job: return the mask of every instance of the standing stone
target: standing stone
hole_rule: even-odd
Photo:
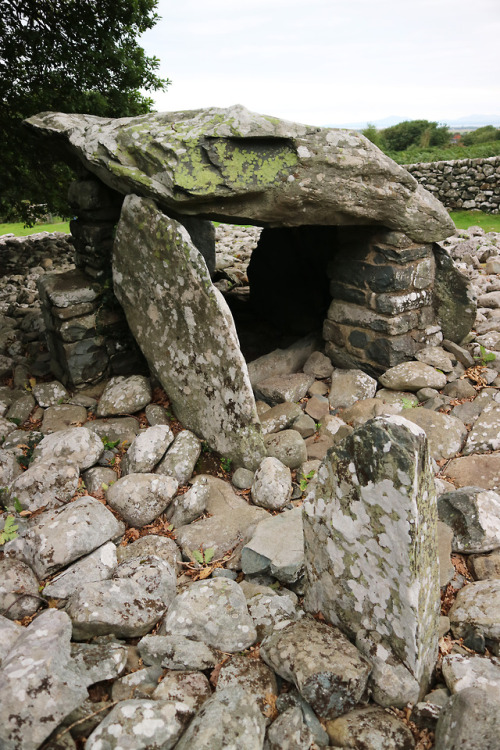
[[[230,312],[220,293],[212,284],[204,261],[183,225],[164,215],[152,200],[130,195],[125,200],[114,246],[113,273],[115,292],[125,311],[129,325],[147,360],[168,394],[177,416],[184,426],[209,442],[214,449],[251,469],[256,469],[265,452],[247,367],[239,346],[236,332]]]
[[[439,603],[439,588],[437,556],[437,517],[435,493],[425,434],[421,429],[399,416],[373,419],[357,429],[329,453],[317,473],[317,484],[304,506],[304,525],[306,568],[308,576],[306,607],[311,612],[322,612],[328,621],[340,627],[364,646],[368,656],[370,641],[378,655],[395,656],[425,690],[428,684],[437,654]],[[379,635],[383,641],[374,646]]]

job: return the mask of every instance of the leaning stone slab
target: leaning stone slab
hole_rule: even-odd
[[[176,750],[222,750],[226,748],[238,748],[238,750],[262,750],[264,743],[266,720],[262,714],[256,701],[250,693],[240,687],[234,686],[217,692],[205,702],[176,746]]]
[[[364,137],[354,132],[308,126],[250,112],[240,104],[227,109],[213,108],[171,113],[151,113],[146,116],[114,120],[79,114],[43,113],[31,117],[26,123],[39,136],[56,138],[81,159],[86,167],[112,188],[125,195],[135,192],[155,198],[164,208],[191,215],[202,212],[205,217],[222,221],[292,226],[319,224],[380,224],[407,234],[416,241],[437,241],[453,233],[455,228],[443,206],[404,169],[382,153]]]
[[[439,600],[436,499],[425,434],[420,428],[399,416],[373,419],[357,429],[330,452],[318,471],[316,486],[304,505],[305,556],[307,575],[306,608],[313,612],[322,612],[327,620],[341,627],[353,637],[364,634],[370,641],[370,633],[381,635],[386,655],[394,654],[425,690],[428,684],[437,655]]]
[[[302,517],[302,511],[299,507],[268,518],[258,524],[252,537],[242,549],[242,569],[245,574],[268,573],[284,583],[294,583],[302,573],[304,568],[304,547]]]
[[[208,645],[226,652],[242,651],[252,645],[256,639],[256,631],[248,611],[245,597],[239,585],[230,579],[217,578],[193,583],[187,590],[177,596],[170,606],[165,619],[165,631],[167,635],[184,635],[202,641]]]
[[[193,714],[193,710],[186,704],[179,701],[161,701],[142,699],[132,699],[119,702],[92,733],[85,744],[86,750],[118,750],[122,748],[129,750],[144,750],[148,748],[161,748],[167,750],[174,747]]]
[[[71,623],[66,613],[51,608],[36,618],[17,639],[0,669],[0,746],[6,750],[36,750],[69,713],[84,701],[87,696],[87,682],[73,662],[70,655]]]
[[[38,577],[42,579],[89,553],[106,542],[123,534],[125,528],[101,502],[90,496],[83,496],[74,502],[53,511],[46,511],[34,519],[20,536],[4,545],[5,554],[25,561],[34,570]]]
[[[185,427],[207,440],[215,450],[253,469],[265,454],[253,395],[244,358],[241,353],[231,314],[219,291],[212,285],[205,263],[186,230],[181,224],[163,214],[152,201],[130,195],[125,199],[114,245],[113,271],[115,292],[124,309],[129,325],[147,360],[168,394],[177,416]]]
[[[286,680],[294,683],[304,700],[309,703],[318,716],[324,718],[334,718],[355,707],[364,696],[371,665],[337,628],[332,627],[308,617],[294,622],[268,637],[261,643],[260,654],[264,661]]]

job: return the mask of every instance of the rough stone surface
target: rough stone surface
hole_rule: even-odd
[[[151,400],[151,388],[147,378],[140,375],[135,375],[126,378],[122,376],[112,378],[107,385],[103,392],[97,408],[97,417],[105,417],[122,414],[132,414],[144,408]]]
[[[477,486],[487,490],[494,490],[500,493],[500,454],[478,454],[457,458],[450,461],[446,468],[446,476],[450,478],[456,486]]]
[[[171,671],[166,674],[161,682],[156,688],[153,694],[154,700],[169,700],[182,701],[191,707],[194,711],[198,710],[203,703],[211,694],[211,690],[210,685],[206,677],[201,672],[193,671]]]
[[[391,390],[416,391],[422,388],[427,387],[434,388],[438,390],[444,387],[447,382],[445,373],[440,373],[434,368],[424,363],[416,361],[404,362],[391,368],[379,377],[379,381],[382,386]]]
[[[200,517],[205,511],[209,490],[208,486],[200,483],[198,483],[185,493],[179,494],[169,506],[166,511],[166,517],[175,528],[192,523],[196,519]]]
[[[279,595],[273,592],[271,594],[263,593],[258,593],[250,597],[247,602],[250,614],[256,627],[258,640],[262,640],[276,632],[281,630],[290,623],[301,618],[304,612],[296,606],[288,594]]]
[[[168,450],[164,458],[159,464],[156,470],[157,473],[170,476],[177,480],[179,485],[183,485],[187,483],[191,477],[195,466],[201,452],[201,442],[193,433],[188,430],[182,430],[175,438],[172,445]]]
[[[468,455],[475,453],[483,453],[500,449],[500,404],[496,403],[492,403],[487,405],[483,410],[472,427],[464,447],[463,454]]]
[[[286,430],[266,436],[264,440],[268,455],[277,459],[283,464],[291,469],[296,469],[308,459],[307,450],[305,442],[298,432],[292,429]]]
[[[65,458],[74,462],[82,470],[88,469],[98,461],[104,450],[104,446],[99,436],[83,427],[73,427],[54,433],[43,438],[35,449],[33,454],[34,460],[50,458]]]
[[[415,743],[412,734],[409,729],[400,719],[380,708],[371,706],[353,711],[332,721],[328,721],[326,725],[331,745],[341,748],[366,748],[366,750],[375,750],[379,748],[386,750],[413,750]]]
[[[238,105],[227,109],[214,108],[177,113],[153,113],[145,117],[113,120],[74,114],[46,113],[31,117],[27,123],[38,135],[59,137],[93,171],[111,187],[124,194],[138,192],[157,199],[165,208],[188,214],[201,213],[208,218],[231,222],[235,216],[242,223],[283,223],[289,226],[307,224],[377,223],[407,233],[413,240],[436,241],[453,233],[454,227],[444,207],[424,190],[408,172],[383,154],[365,138],[357,133],[306,126],[252,113]]]
[[[258,524],[252,537],[242,549],[242,569],[245,574],[268,573],[284,583],[294,583],[302,573],[304,568],[304,547],[302,521],[302,510],[298,508],[282,513],[262,521]]]
[[[267,737],[268,745],[270,750],[309,750],[315,737],[306,725],[301,708],[297,705],[284,711],[272,724],[267,733]]]
[[[324,718],[335,718],[356,705],[363,697],[371,667],[369,663],[345,637],[339,630],[305,617],[289,625],[265,639],[261,646],[260,653],[265,662],[270,666],[283,678],[294,683],[302,697],[309,703],[317,715]]]
[[[151,200],[128,196],[125,200],[114,246],[113,274],[115,292],[125,311],[129,325],[144,354],[169,396],[177,416],[183,425],[208,441],[214,449],[252,469],[256,468],[264,452],[253,395],[246,365],[240,350],[234,324],[228,308],[219,291],[212,285],[205,263],[182,225],[162,214]]]
[[[459,591],[455,601],[449,613],[452,631],[455,637],[466,637],[471,631],[482,634],[491,643],[497,654],[500,641],[500,580],[484,580],[470,583]]]
[[[238,584],[228,579],[217,578],[215,579],[193,583],[188,590],[178,595],[169,608],[165,621],[166,634],[190,636],[222,651],[231,652],[244,650],[256,641],[256,631],[248,612],[245,597]]]
[[[69,501],[77,490],[79,478],[79,468],[72,460],[65,460],[48,458],[38,461],[30,467],[11,484],[9,494],[11,501],[16,496],[23,509],[33,511],[43,507],[48,509],[57,507]]]
[[[437,461],[452,457],[461,451],[467,437],[467,431],[463,423],[455,417],[426,409],[421,408],[406,410],[403,417],[423,429],[427,437],[431,457]]]
[[[487,552],[500,547],[500,495],[493,491],[484,491],[476,487],[463,487],[462,489],[443,494],[438,498],[438,512],[440,519],[449,525],[453,530],[453,551],[470,553],[477,552]]]
[[[465,748],[472,750],[495,750],[498,746],[498,738],[500,734],[500,689],[484,689],[476,687],[466,689],[453,696],[440,713],[436,728],[435,741],[435,747],[441,750],[461,750]]]
[[[480,656],[472,656],[460,654],[449,654],[444,657],[442,663],[442,673],[449,691],[454,694],[471,687],[479,687],[483,688],[494,687],[500,688],[500,660],[494,657],[489,658]]]
[[[157,463],[161,460],[166,451],[174,439],[174,436],[169,426],[165,425],[155,425],[142,432],[134,439],[127,452],[127,463],[128,473],[135,473],[152,472]]]
[[[339,625],[352,635],[372,631],[381,635],[388,653],[392,652],[425,688],[428,684],[436,658],[439,608],[439,588],[437,558],[437,517],[435,493],[425,436],[421,429],[399,416],[377,418],[358,428],[332,451],[318,471],[317,483],[304,506],[305,557],[308,580],[306,607],[313,612],[321,611],[328,621]]]
[[[168,636],[162,635],[147,635],[138,643],[138,648],[145,665],[160,665],[173,670],[202,670],[213,669],[220,659],[220,652],[204,643],[181,635]]]
[[[309,388],[314,381],[314,376],[307,375],[302,373],[294,373],[288,375],[274,376],[265,380],[261,381],[254,386],[256,397],[265,401],[271,405],[275,405],[286,402],[297,402],[306,395]]]
[[[39,587],[38,580],[29,566],[19,560],[11,559],[0,560],[0,614],[12,620],[19,620],[36,612],[41,603],[38,591]]]
[[[303,413],[299,404],[288,402],[283,402],[269,409],[261,417],[262,433],[265,435],[291,427],[296,420],[301,417]]]
[[[261,463],[254,477],[251,490],[251,494],[254,504],[269,510],[279,510],[287,503],[290,498],[292,490],[292,486],[291,473],[289,468],[283,464],[277,458],[267,457]]]
[[[171,477],[148,473],[129,474],[121,478],[108,488],[106,495],[107,501],[111,508],[119,512],[124,519],[133,526],[141,527],[149,523],[162,513],[171,502],[178,486],[176,480]]]
[[[266,664],[244,655],[233,655],[228,661],[224,663],[219,673],[217,684],[217,691],[240,686],[247,691],[257,702],[263,712],[265,711],[271,696],[277,696],[278,688],[275,674]]]
[[[360,370],[354,369],[346,370],[334,370],[331,377],[331,384],[329,396],[330,406],[335,409],[348,407],[353,405],[357,401],[361,399],[370,398],[374,397],[377,387],[377,383],[375,379]]]
[[[118,563],[117,558],[116,547],[113,542],[109,542],[100,547],[90,554],[78,560],[52,579],[43,590],[44,597],[60,599],[67,599],[85,583],[109,579]]]

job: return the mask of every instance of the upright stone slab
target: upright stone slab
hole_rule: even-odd
[[[206,265],[185,228],[179,223],[163,214],[152,200],[131,195],[125,199],[114,246],[113,275],[115,292],[124,309],[129,325],[151,368],[155,372],[170,398],[177,416],[185,426],[207,441],[214,449],[251,469],[256,469],[265,453],[256,407],[245,361],[242,355],[231,314],[220,292],[212,285]]]
[[[361,426],[328,453],[317,473],[317,484],[304,506],[305,559],[308,581],[305,607],[312,612],[322,612],[326,619],[346,632],[373,659],[393,663],[396,656],[425,692],[437,655],[439,600],[436,499],[425,434],[420,428],[399,416],[374,418]]]

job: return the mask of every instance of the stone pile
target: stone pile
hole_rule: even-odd
[[[500,254],[500,238],[473,229],[448,243],[480,292],[478,324],[492,327],[460,346],[447,341],[421,349],[415,361],[399,364],[376,379],[358,370],[337,369],[310,342],[259,359],[249,367],[267,454],[252,471],[209,452],[192,430],[183,429],[161,391],[145,375],[119,376],[80,391],[69,390],[52,377],[29,381],[29,360],[3,346],[8,383],[0,388],[0,478],[3,533],[0,566],[0,744],[6,748],[224,748],[405,747],[436,734],[436,749],[495,747],[500,727],[500,444],[500,360],[487,355],[500,349],[497,340],[480,338],[497,330],[494,258]],[[232,266],[244,274],[242,259],[249,252],[238,246]],[[411,723],[404,719],[407,702],[411,703]],[[431,673],[438,659],[440,681]],[[14,331],[19,319],[11,308]],[[439,615],[439,586],[444,599]]]
[[[490,158],[465,159],[405,165],[406,169],[416,178],[423,187],[435,196],[449,209],[476,210],[496,214],[500,209],[500,156],[488,157]]]

